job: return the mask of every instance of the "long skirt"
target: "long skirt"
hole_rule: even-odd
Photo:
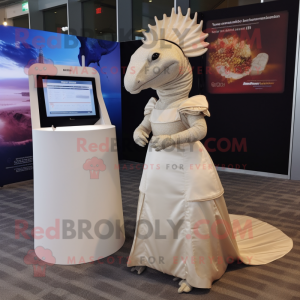
[[[214,166],[208,153],[199,141],[191,145],[186,143],[180,151],[176,149],[156,152],[148,148],[147,155],[140,187],[140,193],[137,212],[136,232],[128,262],[128,266],[146,266],[170,275],[184,279],[193,287],[202,288],[210,288],[213,282],[221,277],[229,264],[237,260],[250,265],[259,265],[268,263],[282,257],[292,249],[294,243],[283,232],[271,225],[251,217],[235,215],[229,215],[223,195],[223,189]]]

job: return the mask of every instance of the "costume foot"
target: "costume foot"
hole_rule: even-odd
[[[131,268],[131,272],[137,271],[137,274],[140,275],[146,268],[146,266],[138,266]]]
[[[194,288],[185,280],[181,280],[179,283],[180,288],[178,289],[178,293],[184,293],[182,292],[188,293]]]

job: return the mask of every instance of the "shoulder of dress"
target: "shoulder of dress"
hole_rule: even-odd
[[[201,113],[209,117],[210,115],[208,108],[209,108],[208,102],[205,96],[201,95],[197,95],[183,101],[178,108],[178,112],[181,113],[195,115],[200,115]]]
[[[157,102],[157,99],[153,97],[151,98],[150,99],[145,107],[144,114],[145,115],[151,114],[152,110],[154,109]]]

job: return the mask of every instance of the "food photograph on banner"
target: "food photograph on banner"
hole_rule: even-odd
[[[207,22],[207,32],[209,31],[208,41],[210,44],[208,53],[206,58],[209,69],[207,73],[207,88],[209,93],[219,93],[223,94],[242,93],[280,93],[284,92],[285,78],[286,50],[287,41],[288,19],[288,10],[276,13],[255,15],[232,19],[215,20]]]

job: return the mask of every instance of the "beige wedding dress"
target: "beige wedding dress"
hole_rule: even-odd
[[[253,265],[266,264],[283,256],[292,249],[293,243],[283,232],[271,225],[251,217],[235,215],[229,215],[223,195],[224,191],[215,167],[208,153],[200,141],[176,145],[157,152],[149,145],[140,186],[140,193],[137,212],[136,232],[129,259],[128,266],[146,266],[185,280],[193,287],[202,288],[210,288],[213,281],[219,279],[224,273],[228,265],[234,261],[239,260],[246,264]],[[156,109],[160,102],[152,98],[145,108],[145,119],[142,124],[147,127],[151,126],[154,136],[166,134],[175,134],[174,129],[186,130],[189,124],[202,129],[204,138],[206,131],[206,125],[204,117],[209,115],[207,102],[205,96],[197,96],[173,102],[168,109]],[[174,132],[169,132],[172,127]],[[190,134],[186,139],[191,139]]]

